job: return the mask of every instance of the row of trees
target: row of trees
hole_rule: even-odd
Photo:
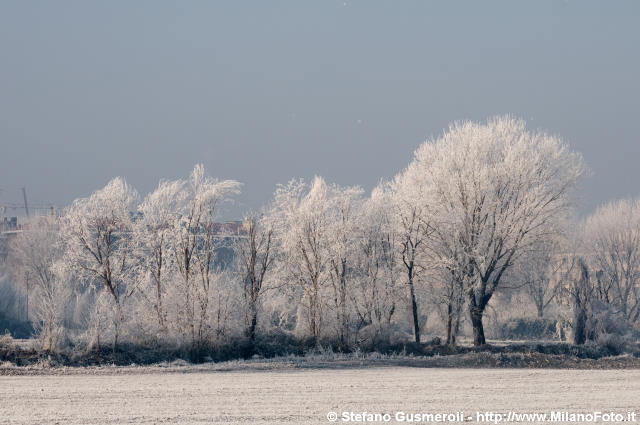
[[[74,334],[90,347],[106,343],[170,341],[198,348],[242,335],[253,343],[260,331],[277,330],[316,341],[331,340],[343,346],[374,343],[410,333],[419,344],[427,318],[434,312],[442,319],[448,343],[454,344],[462,320],[468,318],[476,346],[486,343],[483,320],[487,308],[501,287],[522,287],[542,317],[550,304],[565,301],[575,314],[576,342],[584,342],[589,332],[588,320],[597,299],[634,325],[640,314],[638,235],[640,220],[638,205],[626,201],[603,207],[581,225],[571,221],[571,194],[584,171],[583,159],[555,136],[526,130],[524,122],[508,116],[495,118],[483,124],[468,122],[452,124],[438,139],[427,141],[417,150],[411,164],[391,181],[382,183],[367,197],[361,188],[328,184],[319,176],[309,183],[297,179],[278,187],[271,203],[262,211],[245,216],[241,234],[224,234],[217,223],[219,208],[240,191],[240,182],[210,178],[198,164],[187,180],[164,181],[140,202],[138,193],[119,177],[87,198],[76,200],[60,218],[50,217],[29,224],[14,242],[10,261],[16,280],[36,282],[38,311],[33,319],[46,349],[53,349]]]

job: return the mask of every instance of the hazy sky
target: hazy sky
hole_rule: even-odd
[[[582,212],[607,200],[640,194],[640,130],[640,2],[590,1],[469,2],[355,1],[208,1],[0,1],[0,202],[18,202],[24,185],[32,202],[62,205],[103,186],[112,176],[122,175],[144,195],[161,179],[186,176],[195,162],[203,162],[211,175],[241,180],[245,185],[234,215],[247,208],[256,208],[270,199],[276,185],[295,177],[322,175],[329,181],[371,189],[381,178],[390,178],[409,163],[414,149],[427,138],[440,133],[451,121],[465,119],[482,120],[497,114],[512,113],[528,120],[528,124],[561,136],[583,154],[593,173],[584,183]]]

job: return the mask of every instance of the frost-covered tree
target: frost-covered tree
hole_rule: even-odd
[[[211,294],[209,303],[207,316],[208,324],[210,328],[214,343],[219,344],[225,342],[231,334],[239,334],[241,331],[242,316],[241,311],[242,295],[229,269],[214,268],[210,273],[209,282],[209,290]]]
[[[338,341],[343,344],[347,344],[351,316],[350,295],[354,261],[354,235],[357,224],[360,207],[362,190],[357,187],[343,187],[328,184],[320,177],[315,177],[311,184],[307,184],[302,180],[292,180],[286,185],[279,186],[276,192],[270,219],[273,223],[281,260],[278,266],[278,272],[282,280],[290,285],[291,289],[301,291],[302,299],[298,314],[300,319],[306,323],[309,336],[317,340],[323,330],[323,322],[330,318],[325,315],[326,309],[331,309],[335,315],[335,328]]]
[[[351,295],[358,322],[356,329],[371,327],[373,332],[370,338],[373,343],[380,337],[387,339],[392,320],[397,310],[400,297],[399,288],[398,268],[400,260],[398,234],[393,215],[392,195],[385,185],[380,185],[372,191],[371,196],[362,204],[357,227],[353,235],[355,247],[354,283]]]
[[[463,289],[460,278],[455,274],[455,270],[445,267],[437,267],[430,270],[426,282],[429,292],[429,301],[436,309],[439,314],[441,319],[445,326],[446,342],[447,345],[455,346],[460,327],[462,316],[462,312],[465,302]]]
[[[174,181],[161,181],[156,189],[145,197],[139,208],[140,216],[135,223],[135,240],[138,245],[138,254],[142,270],[140,274],[147,284],[142,286],[153,293],[148,298],[152,300],[159,328],[166,331],[167,312],[164,306],[165,302],[164,298],[170,281],[172,268],[171,246],[172,238],[186,200],[185,182],[181,180]]]
[[[108,294],[113,312],[112,317],[114,329],[113,348],[117,347],[123,315],[123,304],[136,288],[131,275],[138,261],[133,254],[134,249],[131,236],[133,226],[132,220],[139,194],[120,177],[111,180],[104,188],[93,193],[90,197],[75,200],[65,213],[61,225],[61,232],[65,245],[64,261],[73,271],[78,280],[93,282],[102,287]]]
[[[253,214],[248,214],[243,221],[245,228],[246,235],[238,239],[235,248],[235,253],[238,271],[241,281],[243,298],[245,307],[245,316],[246,334],[252,344],[255,340],[258,317],[258,313],[263,292],[265,280],[273,262],[273,241],[274,237],[272,223],[268,220]]]
[[[527,296],[534,304],[539,318],[544,317],[545,310],[556,298],[558,294],[558,282],[551,277],[555,274],[557,268],[561,266],[561,262],[558,257],[563,254],[561,251],[562,241],[556,237],[548,237],[532,245],[521,257],[516,263],[513,271],[514,279],[522,288]]]
[[[426,252],[427,245],[433,232],[432,214],[425,199],[427,188],[422,181],[409,172],[411,168],[397,176],[390,185],[393,193],[393,198],[395,225],[399,234],[399,245],[401,252],[401,259],[404,266],[403,272],[405,281],[409,290],[410,309],[412,317],[414,339],[416,343],[420,343],[421,333],[419,305],[416,290],[420,277],[428,267]]]
[[[569,305],[573,315],[571,323],[573,330],[573,340],[574,344],[584,344],[587,338],[587,323],[596,292],[593,277],[590,271],[588,264],[583,257],[575,252],[562,256],[558,261],[558,266],[555,270],[554,276],[559,283],[558,290],[558,294],[565,303]]]
[[[475,345],[485,344],[485,339],[482,318],[486,308],[506,272],[521,253],[537,240],[549,233],[555,223],[570,208],[570,193],[584,171],[581,155],[571,151],[560,139],[542,132],[527,130],[524,121],[505,116],[491,119],[485,124],[469,122],[455,123],[439,138],[425,142],[416,152],[413,161],[400,177],[404,190],[423,200],[423,205],[431,212],[434,228],[443,227],[448,231],[437,233],[436,250],[438,245],[453,247],[460,254],[453,268],[461,273],[472,325]]]
[[[640,201],[620,200],[600,207],[594,214],[587,218],[584,224],[585,238],[585,248],[589,253],[589,260],[596,273],[598,284],[599,299],[617,309],[627,321],[637,322],[640,315]]]
[[[179,219],[174,221],[172,232],[172,249],[179,276],[182,299],[180,314],[180,321],[194,346],[203,343],[206,337],[210,303],[212,295],[212,279],[218,275],[214,268],[215,250],[221,245],[216,226],[217,215],[220,204],[227,201],[240,190],[241,184],[233,180],[218,180],[207,176],[203,166],[198,164],[194,168],[184,189],[185,193],[176,195],[185,200],[178,212]]]
[[[64,338],[65,309],[71,297],[71,286],[63,274],[59,263],[62,248],[59,237],[59,224],[56,217],[38,217],[31,220],[23,226],[23,230],[11,243],[9,262],[12,266],[15,278],[29,279],[32,293],[31,312],[31,320],[42,344],[42,348],[46,351],[54,351]]]
[[[425,262],[429,264],[429,269],[427,270],[426,285],[429,290],[430,303],[435,306],[445,326],[447,345],[455,346],[462,316],[462,312],[465,302],[465,285],[469,278],[461,264],[460,260],[463,255],[461,247],[452,236],[456,231],[451,224],[440,221],[435,226],[435,220],[432,220],[431,232],[425,244]]]
[[[279,278],[302,293],[301,305],[298,311],[300,319],[306,322],[308,335],[317,340],[321,333],[322,327],[324,303],[323,292],[329,280],[329,220],[328,186],[322,178],[316,177],[309,186],[302,180],[292,180],[286,185],[279,186],[275,194],[271,218],[273,222],[281,259],[278,269]]]
[[[327,233],[330,249],[328,250],[329,276],[332,290],[333,306],[336,317],[336,328],[338,341],[342,345],[347,345],[349,337],[351,317],[350,295],[352,291],[354,268],[356,261],[356,251],[355,238],[358,221],[362,206],[362,189],[358,187],[342,187],[335,185],[329,185],[328,190],[327,202],[329,207],[328,228]]]

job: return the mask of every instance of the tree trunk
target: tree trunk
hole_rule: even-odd
[[[459,332],[460,318],[460,312],[458,309],[458,313],[456,315],[452,333],[451,336],[451,342],[450,346],[454,347],[456,345],[457,333]]]
[[[585,310],[581,308],[577,308],[574,314],[574,334],[573,336],[574,344],[579,345],[584,344],[586,340],[586,325],[587,315]]]
[[[420,342],[420,328],[418,314],[418,310],[413,281],[413,279],[409,279],[410,294],[412,307],[412,311],[414,330],[414,334],[415,342],[419,344]]]
[[[250,310],[250,315],[249,326],[247,330],[247,335],[249,338],[252,346],[255,342],[255,332],[257,325],[257,313],[256,308],[252,306]]]
[[[312,340],[314,345],[318,344],[318,338],[319,334],[318,329],[319,326],[318,321],[318,310],[317,299],[318,293],[317,288],[314,284],[314,293],[309,295],[309,329]]]
[[[486,344],[482,320],[483,316],[483,310],[476,306],[470,306],[470,316],[473,330],[474,346],[480,346]]]
[[[451,303],[448,303],[447,308],[447,315],[446,336],[446,341],[447,345],[451,345],[455,344],[453,342],[455,339],[452,334],[453,323],[453,313],[453,309]]]
[[[117,351],[118,341],[119,339],[120,325],[122,321],[122,312],[120,303],[118,299],[116,299],[116,316],[114,326],[115,324],[115,333],[114,337],[113,346],[112,348],[114,353]]]
[[[162,297],[162,293],[160,280],[160,276],[157,276],[156,280],[157,302],[157,306],[156,311],[157,309],[158,322],[161,329],[164,330],[165,326],[163,314]]]

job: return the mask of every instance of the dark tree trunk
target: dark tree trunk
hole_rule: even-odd
[[[249,326],[247,332],[252,345],[254,344],[255,340],[255,333],[257,325],[257,312],[254,306],[253,308],[252,306],[250,314]]]
[[[460,319],[460,317],[459,310],[456,316],[451,337],[451,341],[450,346],[454,347],[456,345],[457,335],[459,331]]]
[[[446,337],[447,345],[452,346],[452,347],[456,345],[456,340],[457,334],[459,330],[460,320],[460,311],[459,307],[454,306],[452,302],[449,302],[447,309],[447,333]]]
[[[483,316],[483,310],[476,306],[470,306],[470,316],[473,330],[474,346],[480,346],[486,344],[482,320]]]
[[[414,334],[415,342],[419,344],[421,342],[420,337],[420,328],[418,314],[418,310],[413,281],[412,279],[409,280],[410,294],[412,307],[412,311],[414,330]]]
[[[120,325],[122,322],[122,312],[119,300],[116,300],[116,316],[114,324],[115,328],[115,332],[113,344],[112,349],[114,353],[117,351],[118,346],[120,329]]]
[[[574,341],[574,344],[579,345],[584,344],[586,340],[586,325],[587,315],[585,310],[581,308],[576,310],[574,318],[574,333],[573,337]]]
[[[319,341],[319,314],[317,302],[318,294],[318,288],[317,284],[314,284],[314,292],[309,297],[309,329],[313,344],[315,347]]]
[[[113,298],[115,303],[116,309],[114,320],[114,338],[112,347],[114,354],[117,350],[119,340],[120,326],[123,320],[122,315],[122,311],[120,299],[117,294],[115,289],[110,281],[108,281],[108,288]]]
[[[164,321],[162,301],[162,290],[160,280],[160,276],[158,275],[156,279],[156,284],[157,306],[156,310],[157,310],[158,321],[160,328],[160,329],[164,330],[166,329]]]
[[[451,304],[450,302],[447,306],[447,318],[446,341],[447,345],[454,345],[455,343],[455,337],[453,337],[453,316],[453,309]]]

